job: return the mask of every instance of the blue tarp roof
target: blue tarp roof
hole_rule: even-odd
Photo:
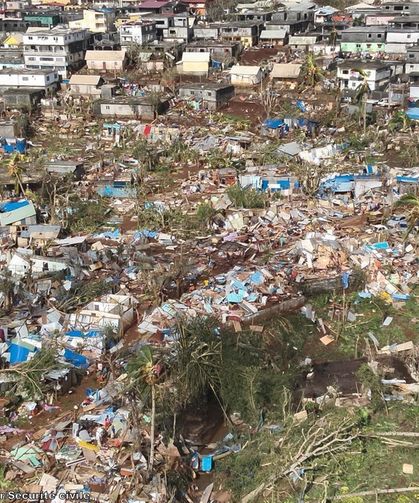
[[[88,359],[84,356],[78,353],[72,351],[68,349],[65,349],[64,354],[64,358],[71,363],[77,367],[83,368],[87,368],[89,364],[89,363]]]
[[[108,185],[104,187],[99,187],[96,192],[103,197],[128,198],[133,198],[135,195],[135,190],[129,187],[117,187]]]
[[[87,332],[83,332],[79,330],[71,330],[67,332],[66,331],[66,335],[70,337],[90,338],[95,337],[102,335],[102,332],[98,330],[91,330]]]
[[[397,182],[402,183],[419,183],[419,177],[398,176],[397,176],[396,178]]]
[[[27,347],[21,346],[18,344],[13,343],[9,345],[8,351],[10,354],[10,364],[12,365],[27,361],[30,352],[31,352]]]
[[[25,200],[20,200],[22,201],[11,201],[4,203],[0,206],[0,211],[5,212],[11,212],[28,205],[30,204],[29,201]]]
[[[284,125],[284,121],[280,119],[266,119],[263,125],[268,128],[271,129],[277,129],[283,126]]]
[[[412,120],[419,120],[419,108],[417,107],[413,108],[409,108],[406,112],[406,115]]]

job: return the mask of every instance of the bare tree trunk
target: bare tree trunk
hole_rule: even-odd
[[[151,387],[151,404],[152,408],[151,413],[151,419],[150,442],[150,449],[149,466],[149,470],[150,474],[152,473],[154,462],[154,453],[155,431],[155,387],[154,383]]]

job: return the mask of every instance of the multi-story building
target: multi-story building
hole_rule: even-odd
[[[386,32],[387,28],[384,26],[371,26],[367,27],[363,26],[359,26],[353,27],[347,29],[342,32],[341,45],[341,51],[344,53],[365,53],[384,52],[386,44]]]
[[[403,64],[401,63],[382,61],[372,61],[346,60],[338,65],[337,70],[337,77],[342,90],[348,89],[354,91],[363,84],[365,78],[371,91],[380,90],[384,90],[389,83],[392,77],[403,72]],[[359,70],[365,73],[365,77],[360,74]]]
[[[95,33],[107,33],[115,30],[115,14],[113,10],[109,9],[83,9],[82,16],[80,19],[73,19],[68,22],[69,27],[75,29],[85,29]]]
[[[411,15],[407,16],[403,16],[395,17],[389,24],[387,29],[386,52],[394,54],[406,54],[408,47],[413,45],[419,41],[419,15]]]
[[[195,20],[194,16],[190,16],[186,13],[179,13],[169,17],[169,25],[167,28],[163,28],[163,39],[167,41],[188,42],[191,40],[193,32],[193,24]],[[158,20],[153,15],[153,19]]]
[[[90,33],[84,29],[73,29],[58,27],[49,30],[33,28],[24,34],[23,38],[25,66],[30,69],[35,69],[56,70],[62,78],[67,78],[69,73],[80,68],[84,63],[84,57],[90,38]]]
[[[263,22],[231,22],[233,23],[213,24],[209,25],[212,27],[217,27],[219,30],[219,38],[222,40],[241,43],[243,47],[252,47],[258,44],[260,34],[263,28]]]
[[[157,39],[156,30],[156,22],[141,22],[133,22],[125,23],[118,27],[118,32],[120,36],[120,42],[121,46],[128,46],[134,44],[142,45],[147,44],[152,42]]]
[[[408,47],[407,50],[405,69],[405,73],[409,74],[412,73],[418,73],[419,71],[419,45],[413,45],[415,46]]]

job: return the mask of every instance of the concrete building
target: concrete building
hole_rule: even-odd
[[[180,13],[175,15],[171,15],[167,17],[168,24],[162,28],[162,34],[163,40],[167,41],[188,42],[190,41],[193,35],[193,29],[195,18],[186,13]],[[153,16],[153,18],[156,22],[158,21],[162,22],[162,18]]]
[[[227,104],[234,95],[234,86],[224,84],[204,83],[202,84],[185,84],[180,86],[178,90],[179,97],[188,101],[194,101],[198,103],[200,108],[216,111],[224,105]]]
[[[266,44],[270,45],[281,46],[288,44],[288,33],[286,28],[280,28],[278,29],[270,27],[262,31],[260,35],[260,45]]]
[[[406,54],[408,47],[418,43],[419,39],[419,15],[414,16],[410,15],[411,16],[403,16],[395,17],[389,24],[387,28],[387,33],[386,52],[392,54]]]
[[[210,58],[210,52],[184,52],[182,56],[182,61],[177,64],[178,72],[183,74],[198,75],[207,75],[209,70]]]
[[[126,64],[126,51],[127,50],[123,49],[118,51],[104,50],[97,51],[87,50],[85,58],[88,70],[110,71],[114,71],[123,70]]]
[[[358,27],[352,27],[345,30],[342,33],[341,43],[340,48],[343,53],[364,53],[384,52],[386,43],[386,26],[374,26],[366,27],[360,26]]]
[[[223,40],[241,43],[243,47],[252,47],[258,44],[260,34],[263,28],[263,22],[253,22],[237,22],[214,25],[210,25],[213,26],[218,27],[219,33],[219,38]]]
[[[82,17],[79,19],[70,20],[68,23],[69,27],[73,29],[86,29],[93,33],[107,33],[115,30],[114,21],[115,23],[115,14],[113,10],[107,9],[100,10],[92,9],[84,9],[82,12]]]
[[[405,69],[405,73],[415,73],[419,72],[419,45],[416,45],[412,46],[407,48],[407,49]]]
[[[356,90],[363,82],[364,78],[357,70],[361,70],[365,72],[370,91],[380,90],[384,90],[390,82],[391,77],[402,72],[402,64],[383,61],[375,61],[361,62],[358,60],[348,60],[339,64],[337,68],[337,77],[339,80],[341,90],[342,89]]]
[[[19,70],[5,69],[0,71],[0,90],[9,89],[29,89],[44,90],[47,94],[56,90],[59,84],[59,76],[57,71],[53,70],[37,70],[23,69]]]
[[[25,66],[30,69],[40,69],[44,70],[51,69],[58,71],[59,75],[64,78],[67,78],[69,72],[76,70],[83,66],[85,53],[90,35],[88,31],[84,29],[73,29],[57,27],[49,30],[41,29],[30,29],[23,36]]]
[[[168,100],[160,99],[157,104],[151,97],[132,97],[122,96],[113,98],[97,100],[94,104],[94,112],[97,116],[119,118],[131,118],[149,120],[154,120],[157,114],[162,114],[168,109],[169,105]]]
[[[188,44],[185,48],[185,52],[206,52],[210,53],[212,59],[219,61],[223,61],[226,59],[233,59],[237,58],[240,54],[241,50],[241,45],[239,42],[217,41],[211,41],[195,41]]]
[[[118,28],[118,32],[120,36],[120,42],[121,46],[128,46],[134,44],[142,45],[150,43],[157,39],[156,24],[157,23],[150,21],[146,22],[133,22],[121,24]]]

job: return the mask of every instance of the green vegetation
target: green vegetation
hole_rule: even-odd
[[[339,294],[320,295],[309,300],[318,316],[327,320],[328,326],[338,342],[334,348],[329,346],[323,350],[322,355],[328,359],[332,350],[335,358],[344,357],[358,357],[363,353],[363,349],[373,346],[372,339],[367,335],[371,333],[378,341],[380,347],[392,344],[405,342],[409,340],[418,341],[419,325],[419,310],[415,291],[413,291],[409,300],[396,306],[389,303],[387,297],[381,298],[362,299],[355,293],[349,294],[345,299]],[[355,322],[351,322],[342,319],[343,308],[346,313],[350,311],[358,316]],[[388,326],[383,326],[383,321],[388,316],[393,317],[392,323]],[[335,313],[331,320],[329,314],[334,308]]]
[[[236,208],[254,209],[258,209],[263,208],[267,205],[267,196],[263,193],[251,188],[243,188],[238,185],[234,185],[227,190],[227,193]]]
[[[69,205],[67,227],[71,233],[80,233],[85,234],[97,231],[105,222],[110,210],[105,199],[101,198],[94,200],[84,200],[76,196],[70,200]]]

